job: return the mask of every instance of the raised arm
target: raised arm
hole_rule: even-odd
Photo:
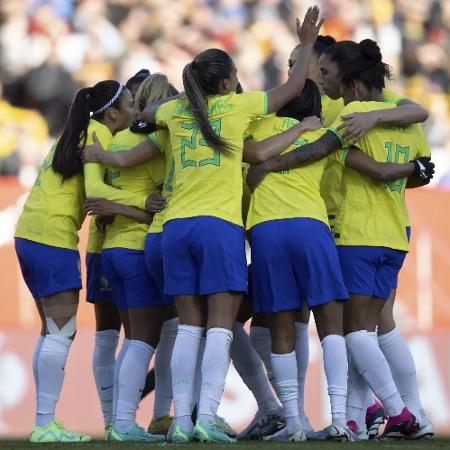
[[[262,162],[279,155],[287,148],[296,141],[301,134],[307,131],[311,131],[319,129],[322,125],[318,117],[313,116],[306,118],[301,122],[295,125],[289,129],[277,135],[272,136],[259,142],[250,138],[244,142],[244,161],[252,164],[256,164]]]
[[[86,145],[81,152],[81,156],[84,163],[99,163],[110,166],[122,168],[129,167],[144,163],[161,156],[161,152],[155,144],[149,139],[142,142],[128,150],[119,152],[109,152],[104,149],[94,133],[93,138],[94,144]]]
[[[347,141],[353,143],[357,142],[369,131],[378,124],[394,124],[404,126],[423,122],[428,118],[428,114],[427,110],[417,103],[408,99],[404,99],[399,102],[397,107],[387,109],[368,111],[370,112],[356,112],[342,117],[343,122],[337,130],[342,130],[343,138]]]
[[[257,165],[252,165],[247,176],[247,183],[252,193],[256,187],[262,182],[267,173],[272,172],[300,167],[310,164],[327,156],[334,151],[341,147],[340,141],[336,134],[328,130],[323,136],[313,143],[307,144],[287,153],[270,159]]]
[[[422,158],[406,163],[400,163],[378,162],[373,159],[363,152],[355,147],[351,147],[347,154],[345,162],[346,166],[351,168],[369,177],[375,181],[383,182],[385,183],[395,181],[404,178],[413,177],[418,179],[427,184],[434,173],[434,164],[427,158]]]
[[[272,89],[267,92],[268,102],[268,113],[272,113],[277,111],[302,91],[308,75],[311,56],[313,46],[316,41],[324,19],[319,19],[319,10],[316,5],[312,8],[308,8],[302,24],[297,18],[297,34],[301,43],[299,56],[287,81],[282,85]]]

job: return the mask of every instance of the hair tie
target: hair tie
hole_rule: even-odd
[[[194,59],[191,63],[192,70],[193,69],[197,69],[197,64],[195,60]]]
[[[93,112],[93,116],[94,115],[98,114],[104,111],[114,103],[118,98],[121,94],[124,88],[124,85],[120,84],[118,89],[113,97],[103,106],[97,110]]]

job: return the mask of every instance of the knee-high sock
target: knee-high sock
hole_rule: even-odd
[[[217,411],[223,392],[225,384],[225,380],[228,370],[230,362],[230,348],[233,338],[232,330],[216,327],[211,328],[207,331],[205,349],[202,364],[202,385],[200,394],[199,411],[199,419],[202,423],[209,424],[214,422]]]
[[[348,334],[345,338],[347,346],[354,364],[358,371],[364,378],[372,390],[382,403],[389,416],[393,417],[399,415],[404,408],[404,404],[397,390],[388,364],[378,345],[372,340],[365,329]]]
[[[122,388],[119,384],[119,375],[121,366],[125,355],[128,349],[130,343],[130,339],[124,338],[121,348],[117,357],[115,366],[114,371],[114,376],[113,399],[113,424],[116,418],[117,404],[117,400],[119,396],[119,390]]]
[[[308,428],[309,424],[306,418],[304,409],[305,393],[305,382],[309,359],[309,345],[308,324],[300,322],[295,322],[296,338],[295,350],[297,363],[298,393],[299,411],[302,423],[304,429]]]
[[[279,405],[272,391],[265,372],[262,365],[261,359],[251,343],[250,338],[244,328],[242,323],[237,322],[233,331],[233,340],[230,352],[233,363],[237,371],[242,378],[244,382],[253,394],[257,402],[259,410],[264,414],[279,410]]]
[[[200,395],[202,383],[202,363],[205,349],[206,337],[202,335],[200,342],[198,354],[197,359],[197,363],[195,371],[194,392],[192,402],[191,411],[193,412],[196,406],[198,414],[198,408],[200,400]]]
[[[120,430],[124,430],[130,427],[135,421],[135,417],[138,405],[141,397],[149,367],[150,361],[155,351],[153,347],[142,341],[136,340],[130,340],[128,348],[122,362],[119,373],[119,382],[120,388],[118,392],[117,406],[115,422],[115,426]]]
[[[354,365],[350,354],[347,348],[348,368],[348,379],[347,402],[347,413],[346,417],[347,421],[354,421],[357,425],[359,431],[365,431],[366,429],[365,417],[366,413],[366,404],[368,385],[364,378],[359,373]]]
[[[297,366],[295,351],[294,352],[283,354],[271,354],[273,373],[283,408],[283,412],[286,419],[286,426],[289,433],[295,433],[302,429],[299,413],[298,404],[298,389]]]
[[[67,358],[72,342],[72,340],[63,336],[55,335],[47,335],[44,340],[37,360],[37,374],[39,382],[37,396],[36,418],[35,421],[36,425],[41,426],[45,425],[54,419],[56,404],[58,402],[64,378],[64,370]]]
[[[331,407],[332,422],[337,425],[346,426],[346,407],[347,385],[348,368],[347,361],[347,353],[344,336],[335,335],[327,335],[322,341],[324,366],[328,387],[328,394],[330,399]]]
[[[408,345],[407,344],[397,328],[383,335],[378,336],[378,341],[381,349],[389,364],[395,383],[403,401],[410,412],[415,415],[418,420],[425,420],[426,417],[420,397],[417,380],[415,363]]]
[[[37,402],[37,396],[39,388],[38,366],[39,355],[45,338],[46,337],[41,335],[38,340],[36,344],[32,359],[32,367],[33,375],[35,386],[35,399]]]
[[[178,318],[174,318],[164,322],[161,332],[160,340],[156,350],[155,363],[155,394],[153,410],[153,420],[163,416],[168,416],[170,413],[170,408],[172,400],[172,382],[170,364],[172,353],[176,338],[178,325]]]
[[[119,331],[110,328],[109,330],[97,331],[95,337],[94,351],[92,360],[94,377],[103,415],[105,426],[111,425],[113,418],[113,404],[114,382],[115,354],[119,337]]]
[[[191,431],[193,427],[191,419],[192,407],[194,393],[196,368],[200,344],[203,336],[204,328],[196,326],[182,325],[181,323],[178,327],[177,335],[172,354],[171,364],[172,380],[172,385],[174,408],[174,424],[179,426],[185,431]]]
[[[267,374],[268,379],[276,393],[279,398],[276,385],[274,381],[274,377],[272,368],[271,353],[271,337],[269,328],[266,327],[252,326],[250,330],[250,339],[253,346],[260,357],[265,367]]]

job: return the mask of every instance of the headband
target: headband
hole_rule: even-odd
[[[121,94],[124,88],[124,85],[120,84],[118,89],[114,96],[103,106],[97,110],[92,113],[94,115],[101,113],[111,106],[118,98]]]

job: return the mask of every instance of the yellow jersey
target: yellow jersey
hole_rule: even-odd
[[[87,197],[105,198],[113,202],[145,209],[146,196],[140,194],[136,194],[132,192],[118,189],[105,184],[106,168],[103,164],[93,163],[87,163],[84,166],[85,188]],[[91,119],[88,130],[88,135],[86,145],[93,144],[92,134],[95,133],[103,148],[107,149],[112,141],[114,137],[106,126],[95,120]],[[87,247],[87,252],[92,253],[101,253],[103,247],[104,235],[98,231],[95,225],[95,218],[92,216],[89,226],[89,233]]]
[[[333,229],[341,198],[341,187],[342,165],[336,163],[329,157],[321,183],[321,194],[326,204],[330,226]],[[343,99],[341,98],[334,100],[324,95],[322,97],[322,115],[324,126],[327,128],[333,124],[338,117],[344,105]],[[406,98],[399,95],[394,92],[387,89],[382,89],[383,101],[397,104]]]
[[[408,251],[408,241],[405,227],[409,225],[409,218],[405,200],[406,178],[387,183],[377,182],[355,170],[344,166],[342,180],[342,199],[334,230],[337,245],[380,246],[404,251]],[[387,162],[404,163],[421,156],[430,156],[431,152],[427,143],[421,126],[417,124],[402,126],[385,124],[377,126],[367,133],[355,146],[378,162]],[[342,111],[343,115],[353,113],[392,108],[395,104],[383,102],[351,102]],[[342,118],[338,118],[330,129],[334,131],[342,141],[342,137],[336,129],[342,122]]]
[[[175,165],[170,140],[170,136],[167,129],[160,129],[148,136],[151,141],[155,144],[164,156],[165,165],[164,182],[161,194],[166,200],[166,205],[168,204],[172,195],[173,189]],[[148,230],[148,233],[161,233],[163,230],[164,217],[167,207],[160,212],[155,214]]]
[[[39,243],[62,248],[76,250],[79,240],[78,231],[81,227],[84,217],[83,206],[85,198],[83,174],[77,174],[64,181],[61,175],[53,171],[51,166],[56,146],[55,142],[40,168],[39,173],[25,203],[16,228],[15,237],[27,239]]]
[[[251,197],[246,226],[247,230],[260,223],[272,220],[305,217],[316,219],[321,221],[328,225],[326,208],[323,200],[320,195],[320,182],[327,159],[323,159],[301,168],[269,173],[256,189]],[[280,133],[299,123],[296,119],[271,116],[252,122],[247,132],[255,139],[259,141]],[[304,133],[282,153],[287,153],[301,146],[315,141],[321,137],[327,130],[323,128],[318,130]]]
[[[162,186],[163,182],[165,161],[163,156],[159,157],[149,162],[128,168],[120,168],[108,167],[106,177],[107,183],[114,188],[126,191],[130,193],[147,197],[150,193],[158,191]],[[137,250],[143,250],[146,236],[148,229],[148,224],[142,223],[122,215],[117,215],[113,223],[107,226],[103,245],[103,249],[120,247],[121,248]],[[108,148],[109,152],[126,151],[148,139],[148,135],[133,132],[128,129],[116,134],[113,139]]]
[[[174,190],[164,216],[164,222],[175,219],[202,216],[213,216],[230,222],[242,227],[242,161],[244,133],[252,120],[267,113],[267,94],[263,92],[249,92],[241,94],[231,93],[224,95],[211,96],[208,100],[208,118],[212,127],[230,146],[230,155],[226,156],[208,146],[201,133],[198,124],[194,118],[187,99],[183,98],[165,103],[158,108],[156,115],[157,125],[168,127],[175,164],[174,175]]]

